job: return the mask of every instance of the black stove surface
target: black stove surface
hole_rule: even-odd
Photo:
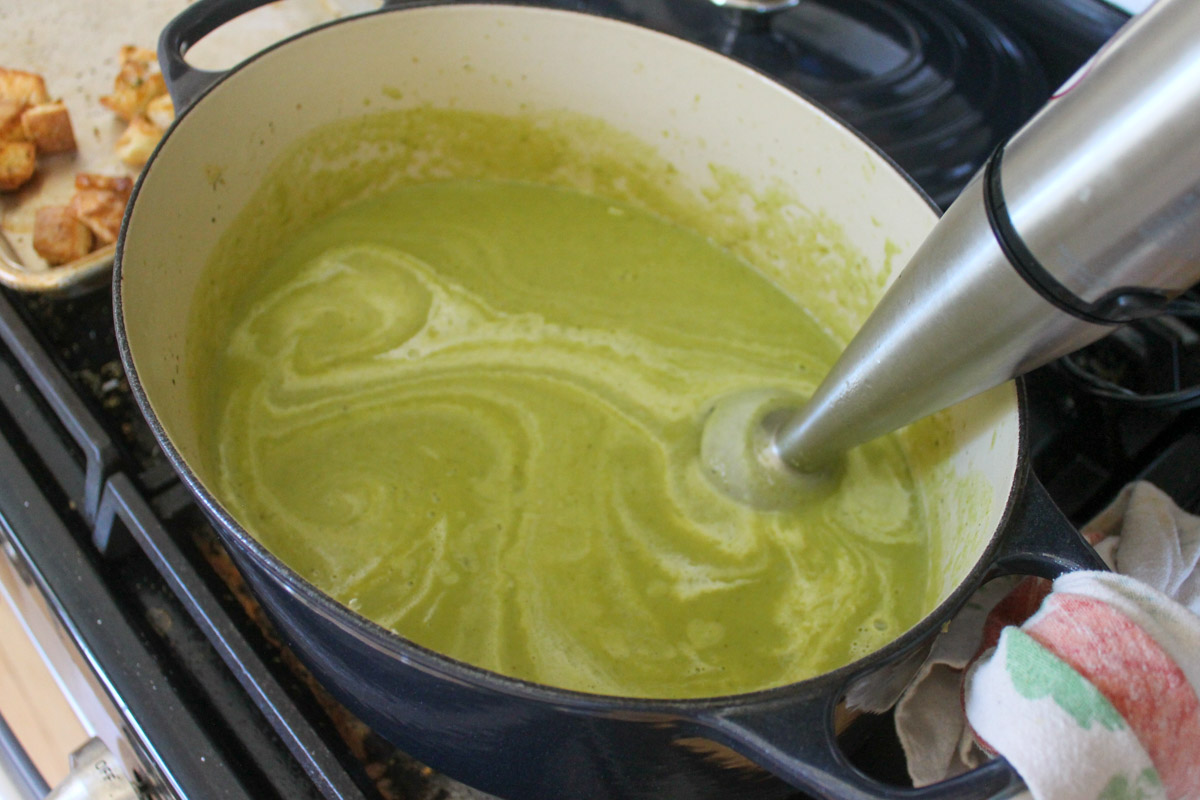
[[[769,16],[723,9],[706,0],[602,0],[591,4],[604,12],[695,41],[753,66],[816,101],[883,149],[944,209],[999,143],[1049,98],[1048,76],[1033,48],[963,0],[812,0]]]
[[[1131,324],[1094,344],[1039,371],[1027,382],[1035,468],[1061,509],[1078,525],[1091,518],[1131,479],[1150,480],[1187,511],[1200,514],[1200,317],[1158,317]],[[1195,301],[1195,289],[1183,298]]]
[[[129,394],[117,354],[107,291],[64,300],[0,293],[0,534],[25,583],[44,594],[116,704],[147,768],[142,781],[163,797],[404,797],[413,800],[468,796],[463,789],[421,767],[374,737],[307,680],[243,589],[221,548],[155,443]],[[947,204],[995,146],[1122,23],[1124,16],[1095,0],[811,0],[768,21],[735,20],[706,0],[597,0],[556,4],[587,8],[683,36],[747,62],[817,100],[878,144],[940,204]],[[1027,381],[1034,467],[1055,499],[1077,525],[1099,510],[1127,480],[1150,476],[1184,507],[1200,511],[1200,411],[1183,403],[1140,402],[1133,397],[1169,394],[1200,378],[1200,326],[1189,320],[1162,321],[1033,374]],[[885,716],[858,727],[854,760],[883,779],[903,781],[903,763]],[[1100,374],[1107,383],[1090,382],[1082,373]],[[1163,375],[1164,352],[1176,359]]]

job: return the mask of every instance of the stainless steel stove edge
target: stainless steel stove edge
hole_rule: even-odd
[[[0,486],[0,546],[6,558],[0,560],[0,600],[8,603],[16,612],[86,731],[104,744],[113,755],[118,771],[138,788],[141,797],[168,800],[184,798],[162,767],[160,754],[141,736],[142,726],[128,705],[114,699],[111,685],[96,672],[96,657],[81,626],[101,630],[107,622],[110,631],[122,623],[108,609],[96,607],[86,620],[74,619],[47,581],[47,576],[29,560],[29,554],[15,530],[12,509],[14,502],[31,517],[42,516],[39,533],[61,542],[48,509],[40,508],[41,497],[21,491],[30,479],[7,442],[0,441],[0,474],[6,476]],[[67,574],[78,554],[62,551],[58,560]]]

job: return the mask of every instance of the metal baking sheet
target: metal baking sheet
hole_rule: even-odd
[[[65,204],[74,192],[74,175],[79,172],[134,176],[137,172],[121,162],[115,152],[115,144],[126,123],[98,102],[100,97],[112,91],[121,46],[128,44],[155,49],[161,29],[188,4],[185,0],[4,0],[0,5],[0,66],[38,73],[45,78],[50,97],[63,100],[68,108],[78,147],[78,152],[39,156],[37,175],[17,192],[0,193],[0,285],[23,291],[58,293],[85,290],[108,282],[115,247],[109,244],[78,260],[58,267],[50,267],[32,248],[33,222],[37,207]],[[378,7],[380,0],[280,0],[248,13],[206,37],[189,51],[188,59],[196,68],[226,69],[276,41],[323,22]]]

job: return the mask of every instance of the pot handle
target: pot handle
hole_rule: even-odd
[[[824,700],[811,696],[798,702],[793,698],[783,707],[764,711],[761,707],[747,713],[736,707],[699,721],[703,728],[702,734],[730,747],[812,797],[824,800],[1001,800],[1014,797],[1025,789],[1023,782],[1004,759],[995,759],[971,771],[935,784],[918,788],[898,786],[880,781],[864,773],[848,760],[837,743],[833,723],[833,705],[842,694],[838,691],[828,691]]]
[[[1068,572],[1087,570],[1109,571],[1109,567],[1058,507],[1040,481],[1029,469],[1023,488],[1015,503],[998,550],[992,559],[990,577],[1008,574],[1025,574],[1052,579]]]
[[[160,34],[157,50],[157,55],[168,90],[178,114],[192,104],[227,73],[223,71],[204,70],[192,67],[184,60],[187,50],[207,35],[223,25],[248,12],[278,0],[196,0],[168,23]],[[381,8],[393,8],[415,3],[420,0],[383,0]]]
[[[704,730],[699,733],[731,747],[798,788],[818,798],[833,800],[996,800],[1013,797],[1024,790],[1024,783],[1004,758],[998,758],[957,777],[921,788],[901,787],[875,780],[852,764],[839,746],[834,728],[834,708],[849,687],[864,676],[887,667],[875,664],[852,676],[836,675],[818,681],[802,696],[785,697],[773,708],[735,706],[693,720]],[[1064,515],[1028,467],[997,547],[990,560],[987,578],[1005,574],[1027,574],[1050,579],[1074,570],[1108,570],[1102,559]],[[902,652],[889,663],[905,658]]]
[[[214,30],[242,15],[275,0],[199,0],[187,7],[169,22],[160,34],[157,51],[158,58],[168,90],[178,114],[188,107],[224,76],[227,72],[197,69],[186,63],[185,56],[188,49]]]

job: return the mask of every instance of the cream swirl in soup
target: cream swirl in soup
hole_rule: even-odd
[[[398,186],[325,215],[255,268],[213,339],[222,341],[197,406],[215,435],[208,444],[219,499],[265,546],[314,584],[365,616],[432,650],[508,676],[591,693],[678,698],[725,695],[785,684],[833,669],[894,639],[926,613],[928,558],[924,514],[901,447],[890,436],[851,452],[838,491],[785,512],[759,512],[731,500],[706,481],[697,458],[702,420],[716,397],[758,385],[809,392],[835,359],[839,347],[792,296],[744,261],[701,235],[629,203],[527,181],[474,178],[427,181]]]

